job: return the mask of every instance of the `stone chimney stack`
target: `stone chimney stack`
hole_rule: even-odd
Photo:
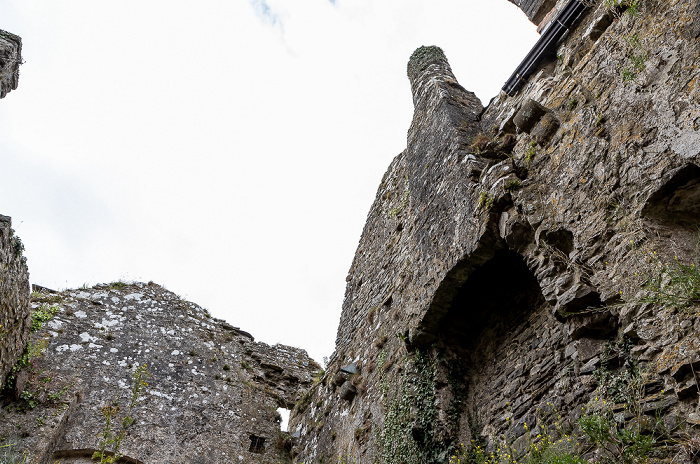
[[[420,46],[412,55],[407,66],[407,72],[411,85],[414,107],[414,116],[408,136],[408,147],[411,148],[414,137],[421,132],[427,131],[432,137],[439,136],[444,139],[442,143],[447,143],[455,137],[453,130],[457,129],[469,138],[473,137],[479,131],[478,122],[478,116],[484,108],[474,93],[466,90],[458,83],[453,73],[442,49],[436,46]]]
[[[409,60],[407,67],[407,72],[412,90],[414,107],[417,109],[425,100],[433,88],[439,87],[443,84],[456,81],[446,57],[442,49],[436,46],[422,46],[414,51]]]

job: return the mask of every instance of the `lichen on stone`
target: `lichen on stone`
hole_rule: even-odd
[[[417,75],[431,64],[439,61],[443,61],[447,62],[447,59],[442,49],[436,46],[421,46],[414,51],[409,60],[407,67],[407,75],[412,81]]]

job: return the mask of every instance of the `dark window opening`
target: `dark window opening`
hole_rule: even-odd
[[[251,434],[250,436],[251,442],[250,449],[249,447],[249,452],[261,454],[264,452],[264,446],[265,438],[256,436]]]

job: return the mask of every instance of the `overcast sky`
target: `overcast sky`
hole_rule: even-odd
[[[413,109],[406,67],[409,56],[420,45],[442,46],[459,81],[487,104],[536,41],[535,28],[518,8],[502,0],[0,0],[0,27],[23,37],[23,59],[19,88],[0,101],[0,214],[8,215],[25,244],[31,282],[60,290],[118,280],[154,281],[210,310],[213,315],[251,332],[258,340],[304,347],[317,361],[332,353],[349,268],[376,189],[392,158],[404,149]]]

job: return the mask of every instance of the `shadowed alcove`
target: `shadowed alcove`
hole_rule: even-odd
[[[552,350],[546,346],[545,337],[534,328],[546,326],[541,319],[553,320],[550,306],[545,300],[535,277],[526,264],[522,256],[511,250],[503,248],[496,251],[490,259],[473,271],[456,293],[441,322],[438,338],[445,381],[442,386],[448,394],[441,394],[441,407],[452,422],[453,437],[465,443],[483,433],[491,436],[512,433],[514,422],[505,422],[504,415],[512,415],[509,409],[512,401],[520,402],[523,406],[541,396],[544,384],[541,374],[546,378],[554,365],[552,360],[542,372],[531,373],[528,359],[553,357]],[[529,406],[517,409],[529,410]],[[513,418],[520,419],[517,414]]]
[[[534,309],[542,305],[544,300],[536,279],[519,254],[508,249],[501,249],[481,267],[474,271],[459,290],[442,322],[440,335],[445,346],[465,361],[475,362],[475,357],[483,357],[495,352],[506,336],[512,336],[513,329],[525,322]]]

